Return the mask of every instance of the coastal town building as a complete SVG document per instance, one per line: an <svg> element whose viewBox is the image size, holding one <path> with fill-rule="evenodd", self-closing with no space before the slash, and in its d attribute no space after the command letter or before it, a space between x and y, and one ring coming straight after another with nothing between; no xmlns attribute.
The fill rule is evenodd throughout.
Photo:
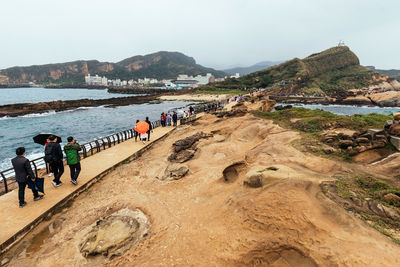
<svg viewBox="0 0 400 267"><path fill-rule="evenodd" d="M106 86L108 85L108 81L106 77L101 77L97 75L95 76L91 76L89 73L86 77L85 75L85 83L88 85Z"/></svg>

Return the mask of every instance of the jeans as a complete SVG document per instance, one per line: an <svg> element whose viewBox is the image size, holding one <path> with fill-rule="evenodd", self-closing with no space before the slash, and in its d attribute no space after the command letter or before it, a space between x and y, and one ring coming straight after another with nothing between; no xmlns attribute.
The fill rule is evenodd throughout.
<svg viewBox="0 0 400 267"><path fill-rule="evenodd" d="M150 129L147 133L148 137L147 138L148 141L150 141L150 131L151 133Z"/></svg>
<svg viewBox="0 0 400 267"><path fill-rule="evenodd" d="M54 179L53 181L58 184L60 183L60 179L64 171L63 161L56 161L58 162L54 162L50 163L51 168L54 174Z"/></svg>
<svg viewBox="0 0 400 267"><path fill-rule="evenodd" d="M75 180L76 181L79 175L81 170L81 166L79 162L78 163L73 165L69 165L70 170L71 180Z"/></svg>
<svg viewBox="0 0 400 267"><path fill-rule="evenodd" d="M27 182L18 182L19 189L18 192L19 203L22 204L26 201L24 199L25 193L25 189L27 185ZM39 196L38 191L37 191L33 189L32 188L32 192L34 196L34 197L38 197Z"/></svg>

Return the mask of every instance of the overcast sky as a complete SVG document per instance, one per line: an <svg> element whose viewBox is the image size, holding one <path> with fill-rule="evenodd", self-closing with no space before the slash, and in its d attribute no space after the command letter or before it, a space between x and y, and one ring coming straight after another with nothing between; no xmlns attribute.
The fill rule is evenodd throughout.
<svg viewBox="0 0 400 267"><path fill-rule="evenodd" d="M0 0L0 68L38 64L55 63L85 59L115 62L131 56L156 52L161 50L170 51L178 51L195 58L199 64L220 69L237 65L249 65L266 60L284 60L296 57L301 58L336 45L341 39L359 56L362 65L374 65L380 68L400 68L400 37L399 33L400 21L400 0L200 0L196 1L192 0Z"/></svg>

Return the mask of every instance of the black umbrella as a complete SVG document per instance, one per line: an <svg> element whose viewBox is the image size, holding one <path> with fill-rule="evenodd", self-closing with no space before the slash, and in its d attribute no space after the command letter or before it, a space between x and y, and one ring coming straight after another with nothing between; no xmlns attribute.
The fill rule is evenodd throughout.
<svg viewBox="0 0 400 267"><path fill-rule="evenodd" d="M44 144L46 143L49 136L54 135L52 134L38 134L37 136L33 137L34 142L42 145L46 145ZM57 143L61 143L62 141L61 137L55 135L53 136L57 137Z"/></svg>

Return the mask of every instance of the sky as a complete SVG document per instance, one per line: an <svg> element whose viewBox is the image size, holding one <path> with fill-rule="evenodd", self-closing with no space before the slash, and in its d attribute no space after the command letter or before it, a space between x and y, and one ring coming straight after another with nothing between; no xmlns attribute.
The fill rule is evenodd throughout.
<svg viewBox="0 0 400 267"><path fill-rule="evenodd" d="M336 45L343 40L360 59L362 65L372 65L384 69L400 69L400 37L399 33L400 19L400 1L395 0L222 0L45 0L0 0L0 69L15 66L23 66L96 59L100 61L116 62L132 56L153 53L159 51L178 51L192 57L200 64L218 69L251 65L261 61L289 60L295 57L302 58Z"/></svg>

